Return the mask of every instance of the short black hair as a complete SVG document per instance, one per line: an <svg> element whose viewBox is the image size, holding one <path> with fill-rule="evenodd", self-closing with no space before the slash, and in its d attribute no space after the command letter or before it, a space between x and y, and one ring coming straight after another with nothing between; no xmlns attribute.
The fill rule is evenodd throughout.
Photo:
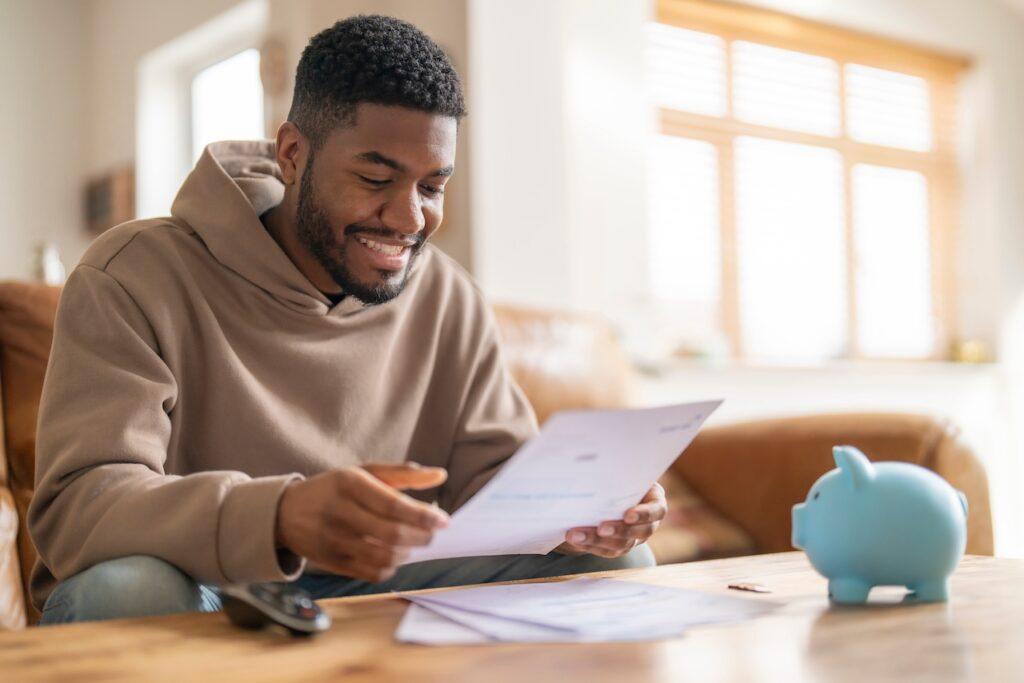
<svg viewBox="0 0 1024 683"><path fill-rule="evenodd" d="M463 91L459 77L447 55L432 39L408 22L380 15L360 15L340 21L314 36L302 54L297 68L292 105L288 117L318 148L333 129L353 123L356 104L363 103L400 106L461 119L465 114Z"/></svg>

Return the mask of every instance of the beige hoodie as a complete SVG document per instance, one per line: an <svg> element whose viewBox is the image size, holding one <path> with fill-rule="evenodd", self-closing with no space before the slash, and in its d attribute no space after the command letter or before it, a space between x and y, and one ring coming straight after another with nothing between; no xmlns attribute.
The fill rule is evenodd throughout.
<svg viewBox="0 0 1024 683"><path fill-rule="evenodd" d="M56 583L104 560L140 553L165 559L203 583L246 582L293 579L304 568L301 559L275 551L273 535L277 500L288 482L326 470L372 462L397 463L408 460L449 469L449 479L442 488L416 494L451 511L473 494L537 427L531 409L504 369L490 311L472 281L450 258L428 245L417 259L405 290L392 302L367 308L349 296L334 307L297 269L264 228L258 216L280 202L284 194L270 142L210 144L181 189L169 217L125 223L97 239L69 278L61 298L39 418L35 494L29 510L29 527L40 556L32 577L33 600L40 607Z"/></svg>

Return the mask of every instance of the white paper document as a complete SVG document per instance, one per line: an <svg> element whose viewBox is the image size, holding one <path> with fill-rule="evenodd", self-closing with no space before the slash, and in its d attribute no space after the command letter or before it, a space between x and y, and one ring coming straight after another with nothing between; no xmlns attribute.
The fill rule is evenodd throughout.
<svg viewBox="0 0 1024 683"><path fill-rule="evenodd" d="M512 554L546 554L563 542L567 529L579 526L594 526L603 521L620 519L627 509L640 501L647 491L692 441L708 416L721 404L721 400L653 408L562 412L551 417L537 436L522 446L477 494L452 515L448 528L437 531L429 545L413 549L407 562L454 557Z"/></svg>
<svg viewBox="0 0 1024 683"><path fill-rule="evenodd" d="M410 604L395 634L395 638L400 642L428 645L459 645L492 643L496 641L487 636L426 608L414 604Z"/></svg>
<svg viewBox="0 0 1024 683"><path fill-rule="evenodd" d="M743 598L609 579L580 578L560 582L474 587L421 595L402 596L413 602L395 636L402 642L443 645L495 642L593 642L643 640L675 637L694 626L751 619L777 608L780 604L758 597Z"/></svg>

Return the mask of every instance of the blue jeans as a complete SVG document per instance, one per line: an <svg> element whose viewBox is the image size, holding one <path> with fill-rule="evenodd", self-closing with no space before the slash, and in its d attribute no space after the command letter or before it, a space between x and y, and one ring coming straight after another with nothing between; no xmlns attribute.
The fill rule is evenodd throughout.
<svg viewBox="0 0 1024 683"><path fill-rule="evenodd" d="M212 612L221 610L221 602L215 587L198 583L174 566L155 557L138 555L102 562L60 583L49 596L44 607L40 625L161 615L185 612ZM306 573L295 584L308 591L315 599L492 582L557 576L629 568L655 566L653 555L644 544L619 559L607 559L590 555L570 556L553 553L546 555L510 555L437 560L401 566L391 579L377 584L342 576Z"/></svg>

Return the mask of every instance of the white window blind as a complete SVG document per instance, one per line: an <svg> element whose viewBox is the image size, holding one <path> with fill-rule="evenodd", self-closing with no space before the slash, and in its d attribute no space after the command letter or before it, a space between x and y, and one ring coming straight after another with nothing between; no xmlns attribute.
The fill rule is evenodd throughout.
<svg viewBox="0 0 1024 683"><path fill-rule="evenodd" d="M862 142L885 146L922 151L930 150L932 141L931 110L927 83L923 78L856 64L847 64L845 68L847 108L847 124L850 137Z"/></svg>
<svg viewBox="0 0 1024 683"><path fill-rule="evenodd" d="M706 142L664 135L659 137L649 156L648 183L651 229L648 238L651 287L656 298L674 300L682 306L681 315L704 317L708 324L714 324L720 304L721 267L719 210L718 155L716 147Z"/></svg>
<svg viewBox="0 0 1024 683"><path fill-rule="evenodd" d="M838 135L840 130L839 76L838 65L834 60L793 51L737 40L732 45L734 96L734 116L743 121L790 130L833 136Z"/></svg>
<svg viewBox="0 0 1024 683"><path fill-rule="evenodd" d="M846 350L846 266L842 192L842 157L832 149L746 137L736 139L736 216L740 322L744 352L750 357L768 361L829 359L843 355Z"/></svg>
<svg viewBox="0 0 1024 683"><path fill-rule="evenodd" d="M927 184L923 174L911 171L857 163L852 172L854 234L856 239L858 343L863 354L881 357L926 357L934 351L934 319L932 306Z"/></svg>
<svg viewBox="0 0 1024 683"><path fill-rule="evenodd" d="M727 98L725 63L725 41L717 36L661 24L655 23L647 25L647 57L649 85L654 99L660 106L714 116L725 115Z"/></svg>

